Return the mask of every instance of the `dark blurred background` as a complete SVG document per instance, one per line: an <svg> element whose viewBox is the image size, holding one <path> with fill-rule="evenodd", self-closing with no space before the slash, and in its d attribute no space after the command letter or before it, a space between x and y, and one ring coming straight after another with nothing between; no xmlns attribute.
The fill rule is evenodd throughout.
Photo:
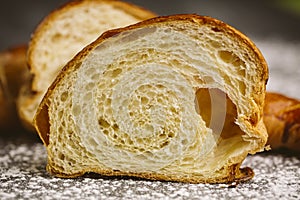
<svg viewBox="0 0 300 200"><path fill-rule="evenodd" d="M194 13L211 16L219 19L233 26L243 32L250 37L263 39L270 37L281 38L290 41L300 41L300 0L253 0L249 1L233 0L144 0L128 0L128 1L149 9L160 15L178 14L187 13ZM0 36L0 50L29 41L30 35L38 23L53 9L67 2L67 0L6 0L1 1L0 14L0 25L1 29Z"/></svg>

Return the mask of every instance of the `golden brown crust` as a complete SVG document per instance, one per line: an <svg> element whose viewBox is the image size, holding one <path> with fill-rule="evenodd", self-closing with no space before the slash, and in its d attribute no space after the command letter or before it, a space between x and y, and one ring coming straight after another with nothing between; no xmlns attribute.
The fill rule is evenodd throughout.
<svg viewBox="0 0 300 200"><path fill-rule="evenodd" d="M227 170L231 172L225 177L216 178L203 180L199 180L199 178L191 176L181 177L183 176L171 176L163 174L143 173L124 172L116 170L111 170L95 168L91 168L83 170L81 172L74 174L65 174L51 167L51 163L48 163L47 167L47 171L51 174L61 178L75 178L87 174L91 172L101 174L101 176L121 176L125 177L127 176L157 181L169 181L178 182L195 183L193 184L202 183L225 183L229 184L234 182L239 183L248 181L254 177L254 173L252 169L248 167L240 168L240 165L235 165L229 166Z"/></svg>
<svg viewBox="0 0 300 200"><path fill-rule="evenodd" d="M35 117L35 122L34 120L35 126L38 132L41 139L46 146L50 145L49 144L49 140L50 128L48 112L48 106L45 102L43 105L44 106L39 106L38 111L38 117Z"/></svg>
<svg viewBox="0 0 300 200"><path fill-rule="evenodd" d="M269 137L268 139L268 143L271 147L271 149L278 149L283 147L293 151L300 151L300 101L280 94L274 93L267 93L266 97L266 101L264 109L264 122L266 125Z"/></svg>

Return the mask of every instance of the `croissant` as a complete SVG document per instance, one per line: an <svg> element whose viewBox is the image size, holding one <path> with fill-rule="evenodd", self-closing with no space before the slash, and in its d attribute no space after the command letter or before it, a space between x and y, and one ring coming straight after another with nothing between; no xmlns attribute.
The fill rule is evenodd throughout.
<svg viewBox="0 0 300 200"><path fill-rule="evenodd" d="M126 26L155 16L153 13L137 6L120 1L112 0L80 0L70 2L57 9L52 12L39 24L34 33L30 42L28 52L28 61L33 78L31 83L23 86L20 98L17 103L18 111L24 124L31 129L32 128L32 121L37 108L42 98L50 85L63 66L83 48L94 40L102 33L106 30Z"/></svg>
<svg viewBox="0 0 300 200"><path fill-rule="evenodd" d="M89 172L112 176L132 176L155 180L180 181L194 183L220 183L249 180L254 174L250 168L239 168L247 155L263 151L268 136L262 119L268 70L266 63L260 52L246 36L223 22L212 18L195 15L175 15L155 18L123 28L107 31L77 54L62 70L51 85L38 108L34 120L34 124L47 149L48 155L47 171L58 177L77 177Z"/></svg>
<svg viewBox="0 0 300 200"><path fill-rule="evenodd" d="M272 149L278 149L285 148L291 151L298 152L300 151L300 102L299 100L288 97L281 94L269 92L266 95L264 110L264 122L266 126L269 135L267 143L271 146Z"/></svg>
<svg viewBox="0 0 300 200"><path fill-rule="evenodd" d="M19 45L21 46L16 46L0 52L0 128L1 132L9 131L21 128L21 127L17 113L15 104L19 94L20 88L30 80L30 76L29 71L27 68L26 59L27 45Z"/></svg>

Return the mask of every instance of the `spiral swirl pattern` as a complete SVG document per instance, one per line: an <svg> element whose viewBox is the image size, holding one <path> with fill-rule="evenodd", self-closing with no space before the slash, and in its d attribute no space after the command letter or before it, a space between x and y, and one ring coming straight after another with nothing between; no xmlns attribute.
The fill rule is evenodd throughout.
<svg viewBox="0 0 300 200"><path fill-rule="evenodd" d="M122 168L125 170L146 170L160 169L182 156L187 149L198 141L200 131L194 128L201 124L201 120L199 116L196 112L194 103L195 95L194 91L189 82L179 73L167 66L161 66L153 63L142 66L138 66L133 69L129 70L125 68L113 68L108 70L99 80L104 79L104 81L94 83L92 75L104 73L95 68L91 68L92 73L86 73L86 66L83 73L79 72L78 75L79 79L75 87L78 91L74 92L74 101L73 110L76 117L76 124L82 139L83 144L89 151L94 153L106 166L113 168ZM124 165L128 160L132 160L131 165ZM90 80L82 84L82 80ZM96 101L89 101L95 97ZM99 144L96 146L89 144Z"/></svg>
<svg viewBox="0 0 300 200"><path fill-rule="evenodd" d="M195 85L200 85L191 74L199 74L200 68L195 66L186 66L185 71L180 68L183 64L170 64L161 62L161 60L171 59L178 63L183 55L176 53L162 53L156 54L151 47L143 47L145 30L131 34L125 34L118 39L119 44L130 43L132 39L139 40L140 50L139 55L142 59L134 60L134 52L124 51L121 46L115 56L110 56L112 49L105 42L89 55L77 72L76 82L73 87L72 110L78 134L81 139L83 145L88 151L93 153L98 160L106 166L115 169L142 171L151 171L159 170L179 159L184 160L190 150L195 149L189 156L196 160L201 160L202 156L207 154L216 144L212 129L207 126L195 108ZM156 60L154 56L161 56L163 59ZM135 35L140 39L134 38Z"/></svg>

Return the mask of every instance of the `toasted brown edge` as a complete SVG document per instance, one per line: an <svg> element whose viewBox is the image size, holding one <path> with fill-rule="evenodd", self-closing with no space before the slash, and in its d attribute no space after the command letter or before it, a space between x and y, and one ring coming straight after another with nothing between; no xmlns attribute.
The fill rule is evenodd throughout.
<svg viewBox="0 0 300 200"><path fill-rule="evenodd" d="M222 177L211 179L200 179L196 177L192 176L187 176L187 177L171 175L171 176L163 174L157 174L149 172L147 174L146 172L140 173L124 172L116 170L109 170L105 169L93 168L85 169L77 173L71 174L66 174L62 173L51 167L51 163L48 163L47 167L47 171L51 174L57 177L62 178L74 178L82 176L86 174L93 173L101 175L101 177L129 177L127 176L139 178L147 180L162 181L181 182L198 184L199 183L211 183L209 184L224 183L228 184L235 183L239 183L246 182L252 179L255 175L252 169L248 167L240 168L240 164L235 164L227 167L227 169L220 169L222 170L226 170L230 172L227 177Z"/></svg>
<svg viewBox="0 0 300 200"><path fill-rule="evenodd" d="M257 63L259 63L261 68L258 68L261 79L266 85L268 78L268 68L264 58L252 41L240 32L223 22L213 18L205 16L201 16L193 14L183 14L181 15L162 16L143 21L139 23L123 28L116 29L105 32L97 39L89 45L87 46L80 52L69 62L66 65L49 88L38 109L34 118L34 124L38 133L39 133L40 137L46 146L49 144L49 131L50 123L48 120L48 107L50 103L47 99L60 81L64 78L64 76L76 70L89 53L91 51L96 48L99 44L109 38L122 32L159 23L167 23L175 21L188 21L199 25L208 24L215 27L216 31L222 31L234 36L245 45L251 47L257 59ZM90 169L89 172L98 172L105 175L127 175L150 179L157 180L165 180L187 182L193 182L198 183L204 181L202 180L180 177L168 177L164 175L159 176L148 173L135 173L137 174L110 171L110 170L105 171L96 169ZM206 180L210 183L219 183L248 180L254 175L252 170L248 169L244 170L239 169L240 165L232 165L231 175L219 180ZM82 171L81 173L70 175L62 174L51 167L51 163L48 163L47 168L50 172L60 177L74 177L81 176L88 171ZM264 94L259 94L260 91L253 91L258 94L252 98L261 106L263 110L264 98ZM250 123L255 126L260 124L254 124L253 120L249 119Z"/></svg>

